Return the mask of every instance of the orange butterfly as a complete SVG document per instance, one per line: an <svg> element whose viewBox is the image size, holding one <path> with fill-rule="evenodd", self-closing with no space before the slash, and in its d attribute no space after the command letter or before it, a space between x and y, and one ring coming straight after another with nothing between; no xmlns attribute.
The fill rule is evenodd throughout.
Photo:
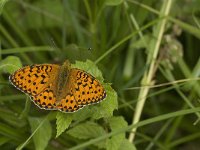
<svg viewBox="0 0 200 150"><path fill-rule="evenodd" d="M55 110L59 110L65 112L73 112L78 110L86 105L97 103L101 101L106 98L106 93L103 87L97 79L90 74L82 70L75 68L71 68L70 61L65 61L62 66L54 64L43 64L27 66L20 69L13 73L9 78L11 82L16 88L29 95L33 101L38 107L42 109Z"/></svg>

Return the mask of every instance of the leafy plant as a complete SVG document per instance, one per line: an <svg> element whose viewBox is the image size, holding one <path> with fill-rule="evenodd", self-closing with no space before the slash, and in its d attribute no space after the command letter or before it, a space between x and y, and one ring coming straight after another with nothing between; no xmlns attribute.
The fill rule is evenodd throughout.
<svg viewBox="0 0 200 150"><path fill-rule="evenodd" d="M174 1L170 0L166 1L146 0L141 1L131 0L85 0L81 1L75 0L71 1L39 0L31 1L11 0L0 0L0 91L0 149L7 149L72 149L105 149L110 150L133 149L170 149L199 148L199 122L200 118L199 109L200 86L199 79L200 62L199 43L200 33L199 14L200 2L196 0L190 1ZM67 59L71 61L73 67L83 69L97 78L103 85L107 93L106 99L98 104L87 106L74 113L65 113L54 111L41 110L34 105L26 95L16 90L9 82L8 78L11 73L25 65L48 63L53 64L61 64Z"/></svg>

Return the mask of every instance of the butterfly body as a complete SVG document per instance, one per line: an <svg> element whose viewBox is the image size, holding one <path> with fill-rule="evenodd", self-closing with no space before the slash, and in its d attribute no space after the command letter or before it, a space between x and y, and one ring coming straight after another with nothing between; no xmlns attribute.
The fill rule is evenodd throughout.
<svg viewBox="0 0 200 150"><path fill-rule="evenodd" d="M69 93L70 88L71 88L69 83L70 73L71 66L70 65L67 61L67 64L66 62L60 67L59 68L57 76L56 74L57 79L56 80L58 81L55 86L56 88L55 87L56 93L56 99L57 99L56 103L58 104L59 101L60 103L60 100L64 97L66 93Z"/></svg>
<svg viewBox="0 0 200 150"><path fill-rule="evenodd" d="M62 66L53 64L46 64L27 66L18 70L11 75L10 76L10 81L16 88L29 95L35 104L39 107L43 109L47 109L52 110L50 109L58 110L66 112L73 112L78 110L84 106L87 105L100 102L102 100L106 97L106 93L103 87L98 80L94 78L91 74L85 72L85 71L75 68L71 68L69 61L65 61Z"/></svg>

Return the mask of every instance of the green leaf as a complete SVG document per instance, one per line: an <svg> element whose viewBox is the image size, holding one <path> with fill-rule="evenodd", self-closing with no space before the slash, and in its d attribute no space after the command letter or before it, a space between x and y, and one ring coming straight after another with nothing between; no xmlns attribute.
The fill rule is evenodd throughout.
<svg viewBox="0 0 200 150"><path fill-rule="evenodd" d="M30 117L28 118L29 122L29 123L31 127L31 131L34 132L41 123L43 122L43 123L37 131L33 136L33 139L35 147L36 150L44 150L47 146L50 139L51 138L52 130L50 123L46 118L44 121L44 118Z"/></svg>
<svg viewBox="0 0 200 150"><path fill-rule="evenodd" d="M98 68L92 61L88 60L85 61L87 62L78 61L77 60L75 64L72 64L73 69L74 68L78 68L83 70L89 73L98 79L98 80L103 81L103 77L101 72Z"/></svg>
<svg viewBox="0 0 200 150"><path fill-rule="evenodd" d="M85 107L83 108L77 112L75 113L74 114L74 118L73 119L80 122L81 121L82 121L92 116L92 111L88 108L90 107Z"/></svg>
<svg viewBox="0 0 200 150"><path fill-rule="evenodd" d="M81 139L89 139L101 136L105 134L106 134L106 133L103 128L99 125L93 122L88 122L90 121L83 123L79 124L73 128L67 131L68 134L76 138Z"/></svg>
<svg viewBox="0 0 200 150"><path fill-rule="evenodd" d="M7 57L0 62L0 72L2 71L6 73L12 73L18 69L22 67L22 65L21 61L18 57L14 56L9 56Z"/></svg>
<svg viewBox="0 0 200 150"><path fill-rule="evenodd" d="M68 114L66 113L58 112L56 117L57 121L56 119L57 131L56 138L63 132L68 128L71 123L73 118L73 114L69 113Z"/></svg>
<svg viewBox="0 0 200 150"><path fill-rule="evenodd" d="M0 0L0 16L2 12L5 5L9 0Z"/></svg>
<svg viewBox="0 0 200 150"><path fill-rule="evenodd" d="M127 127L129 125L127 123L122 116L117 116L119 117L112 117L108 119L108 121L112 131L115 131L119 129Z"/></svg>
<svg viewBox="0 0 200 150"><path fill-rule="evenodd" d="M11 139L7 137L0 137L0 146L1 146L6 143L10 141Z"/></svg>
<svg viewBox="0 0 200 150"><path fill-rule="evenodd" d="M123 140L119 148L119 150L136 150L136 149L135 145L131 143L126 139L124 140Z"/></svg>
<svg viewBox="0 0 200 150"><path fill-rule="evenodd" d="M106 0L105 3L107 5L113 6L121 4L123 1L124 0Z"/></svg>
<svg viewBox="0 0 200 150"><path fill-rule="evenodd" d="M121 144L122 144L123 140L125 140L125 133L122 133L115 136L112 136L111 138L107 140L106 145L107 150L115 150L119 149ZM123 117L112 117L108 119L108 122L110 126L112 132L113 131L117 131L119 129L127 127L127 123L124 119Z"/></svg>
<svg viewBox="0 0 200 150"><path fill-rule="evenodd" d="M17 127L21 128L25 126L27 123L28 122L24 119L22 119L18 117L17 118L14 112L7 112L0 109L0 118L2 122L6 122L8 124L14 126L12 127Z"/></svg>

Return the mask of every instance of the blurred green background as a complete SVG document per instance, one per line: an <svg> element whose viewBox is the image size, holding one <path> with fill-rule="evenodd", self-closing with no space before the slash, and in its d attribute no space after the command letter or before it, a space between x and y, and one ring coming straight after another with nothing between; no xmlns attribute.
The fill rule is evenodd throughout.
<svg viewBox="0 0 200 150"><path fill-rule="evenodd" d="M40 149L119 149L180 149L185 150L190 149L197 150L200 146L200 116L199 112L200 100L200 84L199 80L200 70L200 0L169 0L165 1L157 0L63 0L0 0L0 149ZM29 99L26 95L15 89L9 82L8 77L10 73L22 66L33 64L51 63L62 64L67 58L73 63L79 61L78 67L88 66L87 60L91 60L93 67L97 66L102 73L105 83L111 83L112 89L107 85L109 97L105 101L115 104L116 92L118 104L113 105L109 116L93 117L84 110L82 116L78 117L67 114L59 114L38 109ZM143 124L136 124L137 131L131 130L134 124L143 121L147 121ZM129 137L135 131L134 138ZM94 106L96 111L99 106ZM58 131L62 125L62 131ZM165 113L166 119L162 118Z"/></svg>

